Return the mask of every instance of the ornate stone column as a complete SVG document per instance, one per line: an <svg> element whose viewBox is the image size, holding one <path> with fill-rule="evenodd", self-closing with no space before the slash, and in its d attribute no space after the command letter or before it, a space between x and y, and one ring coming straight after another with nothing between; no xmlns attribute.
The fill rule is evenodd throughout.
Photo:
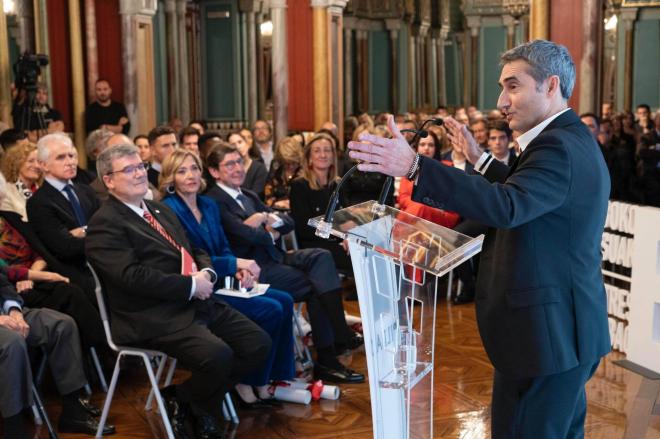
<svg viewBox="0 0 660 439"><path fill-rule="evenodd" d="M409 55L408 64L409 68L408 83L409 84L408 91L408 110L414 109L418 104L417 96L418 94L418 75L416 50L417 40L416 32L413 25L411 26L411 30L409 38Z"/></svg>
<svg viewBox="0 0 660 439"><path fill-rule="evenodd" d="M95 0L85 0L84 4L85 20L86 50L87 84L87 97L89 102L95 101L95 84L99 77L98 70L97 30L96 25L95 4Z"/></svg>
<svg viewBox="0 0 660 439"><path fill-rule="evenodd" d="M583 14L583 28L582 26L583 52L579 66L580 78L579 113L591 112L599 113L599 102L601 86L599 79L599 59L602 22L601 19L601 9L599 0L585 0L582 2Z"/></svg>
<svg viewBox="0 0 660 439"><path fill-rule="evenodd" d="M85 148L85 126L84 122L85 100L85 84L83 68L82 27L79 4L78 0L68 0L70 49L71 51L71 78L73 107L72 122L73 120L74 142L78 151L78 155L79 165L83 168L87 168L87 158Z"/></svg>
<svg viewBox="0 0 660 439"><path fill-rule="evenodd" d="M623 82L624 82L623 107L625 111L632 111L632 102L633 88L632 84L633 70L634 28L634 23L637 18L638 8L623 8L620 15L623 26L624 36L624 48L625 54Z"/></svg>
<svg viewBox="0 0 660 439"><path fill-rule="evenodd" d="M21 54L26 51L34 53L35 49L34 30L34 18L33 5L32 1L26 0L15 0L16 10L16 17L18 22L19 34L18 42ZM2 14L5 11L0 11Z"/></svg>
<svg viewBox="0 0 660 439"><path fill-rule="evenodd" d="M248 103L247 114L249 126L252 126L258 117L258 100L257 77L257 35L256 18L254 1L249 0L247 1L239 1L239 8L245 13L246 19L247 66L247 98Z"/></svg>
<svg viewBox="0 0 660 439"><path fill-rule="evenodd" d="M10 90L11 78L11 66L9 60L9 37L7 27L6 15L4 14L4 10L0 9L0 120L12 126L13 125L11 116L12 102ZM0 7L3 7L3 1L0 0Z"/></svg>
<svg viewBox="0 0 660 439"><path fill-rule="evenodd" d="M506 28L507 34L507 51L515 46L515 34L516 30L517 20L510 15L506 14L502 16L502 20L503 24Z"/></svg>
<svg viewBox="0 0 660 439"><path fill-rule="evenodd" d="M550 0L531 0L530 13L529 40L537 39L549 39L550 35Z"/></svg>
<svg viewBox="0 0 660 439"><path fill-rule="evenodd" d="M357 54L358 80L357 88L358 94L358 112L365 112L369 110L369 92L368 69L368 31L363 29L358 29L356 32Z"/></svg>
<svg viewBox="0 0 660 439"><path fill-rule="evenodd" d="M122 26L122 60L124 71L124 88L125 92L124 103L132 126L128 136L132 137L140 132L145 133L156 125L156 107L155 100L153 50L153 26L152 19L156 12L156 8L150 8L151 2L147 0L120 0L120 11Z"/></svg>
<svg viewBox="0 0 660 439"><path fill-rule="evenodd" d="M167 47L167 63L169 104L169 117L176 116L180 117L181 111L180 104L181 100L180 95L180 82L179 69L177 64L179 59L178 53L177 32L176 7L176 0L165 0Z"/></svg>
<svg viewBox="0 0 660 439"><path fill-rule="evenodd" d="M469 29L470 39L470 50L469 73L468 71L469 79L469 92L467 96L467 100L466 105L477 105L476 101L478 96L478 61L479 39L481 24L481 16L467 16L467 25Z"/></svg>
<svg viewBox="0 0 660 439"><path fill-rule="evenodd" d="M190 121L190 87L188 70L190 61L188 58L188 48L186 22L186 6L187 0L177 0L176 7L177 32L178 38L178 53L176 65L179 71L179 89L180 109L179 116L185 125Z"/></svg>
<svg viewBox="0 0 660 439"><path fill-rule="evenodd" d="M435 108L438 104L438 89L437 58L437 43L439 35L439 29L432 29L429 35L427 46L427 102Z"/></svg>
<svg viewBox="0 0 660 439"><path fill-rule="evenodd" d="M330 119L337 125L340 139L343 139L344 104L344 76L342 66L345 61L344 57L343 36L343 12L348 0L329 0L327 9L329 26L328 31L329 42L330 68L329 74L330 78Z"/></svg>
<svg viewBox="0 0 660 439"><path fill-rule="evenodd" d="M46 0L33 0L34 19L35 41L35 49L36 53L43 54L50 56L48 32L48 10ZM52 90L51 83L51 69L50 64L42 68L41 73L41 82L45 83L48 90ZM49 102L52 106L53 94L49 92Z"/></svg>
<svg viewBox="0 0 660 439"><path fill-rule="evenodd" d="M288 67L287 44L287 17L286 12L287 4L286 0L271 0L271 19L273 24L272 43L272 78L273 100L274 108L273 113L273 121L275 136L274 141L275 143L288 134Z"/></svg>
<svg viewBox="0 0 660 439"><path fill-rule="evenodd" d="M446 105L447 100L446 87L446 75L445 52L445 44L448 34L448 27L444 26L440 29L439 38L436 39L437 65L437 83L438 105Z"/></svg>
<svg viewBox="0 0 660 439"><path fill-rule="evenodd" d="M353 102L353 67L354 63L353 46L353 29L345 27L343 31L344 35L344 58L343 62L344 70L344 107L346 115L351 115L354 113Z"/></svg>
<svg viewBox="0 0 660 439"><path fill-rule="evenodd" d="M386 27L389 32L390 40L391 62L391 81L392 85L391 104L392 111L394 114L398 113L400 91L399 88L399 77L398 72L399 67L398 50L399 32L401 25L401 20L397 19L386 19L385 22Z"/></svg>
<svg viewBox="0 0 660 439"><path fill-rule="evenodd" d="M312 35L313 41L313 69L314 103L314 129L318 130L322 124L330 119L330 111L331 103L329 99L329 92L330 86L329 81L328 20L326 7L328 3L324 0L311 0L313 23Z"/></svg>

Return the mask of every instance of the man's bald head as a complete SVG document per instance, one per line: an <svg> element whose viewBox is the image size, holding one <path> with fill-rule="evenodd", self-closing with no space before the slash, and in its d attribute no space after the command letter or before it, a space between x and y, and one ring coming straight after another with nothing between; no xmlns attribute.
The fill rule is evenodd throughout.
<svg viewBox="0 0 660 439"><path fill-rule="evenodd" d="M106 141L106 148L109 147L122 144L127 145L125 144L131 145L133 144L132 140L128 137L122 133L118 133L113 135Z"/></svg>

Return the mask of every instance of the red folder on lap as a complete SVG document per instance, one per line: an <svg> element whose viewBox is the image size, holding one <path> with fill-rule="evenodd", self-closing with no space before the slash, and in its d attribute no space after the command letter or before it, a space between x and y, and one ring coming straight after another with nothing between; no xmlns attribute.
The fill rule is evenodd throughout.
<svg viewBox="0 0 660 439"><path fill-rule="evenodd" d="M182 261L181 274L187 276L191 276L198 271L196 264L194 260L184 247L181 247L181 259Z"/></svg>

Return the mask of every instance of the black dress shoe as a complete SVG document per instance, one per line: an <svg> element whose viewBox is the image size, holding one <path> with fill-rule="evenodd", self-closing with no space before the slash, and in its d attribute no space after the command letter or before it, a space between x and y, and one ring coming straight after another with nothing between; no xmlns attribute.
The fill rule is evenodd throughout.
<svg viewBox="0 0 660 439"><path fill-rule="evenodd" d="M176 396L176 392L174 386L169 386L161 391L172 430L176 438L181 439L191 439L186 430L186 422L189 410L188 404L182 401Z"/></svg>
<svg viewBox="0 0 660 439"><path fill-rule="evenodd" d="M333 383L351 383L349 384L362 383L365 381L365 376L350 369L338 363L339 366L333 367L320 364L316 364L314 373L315 379Z"/></svg>
<svg viewBox="0 0 660 439"><path fill-rule="evenodd" d="M272 408L277 405L267 400L263 400L259 398L253 402L247 402L241 397L239 393L232 389L231 392L233 400L238 402L239 407L246 410L255 409L261 409Z"/></svg>
<svg viewBox="0 0 660 439"><path fill-rule="evenodd" d="M474 302L474 294L472 293L467 293L462 291L460 294L456 295L453 299L453 303L457 305L470 303Z"/></svg>
<svg viewBox="0 0 660 439"><path fill-rule="evenodd" d="M222 431L213 417L208 415L199 415L195 417L195 435L196 439L222 439L223 435Z"/></svg>
<svg viewBox="0 0 660 439"><path fill-rule="evenodd" d="M100 417L102 413L101 409L100 409L91 403L88 398L84 397L80 397L79 399L78 397L78 402L80 405L86 412L95 417Z"/></svg>
<svg viewBox="0 0 660 439"><path fill-rule="evenodd" d="M354 349L356 349L364 345L364 339L362 335L354 331L346 343L339 343L335 344L335 351L338 356L343 355L350 355Z"/></svg>
<svg viewBox="0 0 660 439"><path fill-rule="evenodd" d="M59 432L64 433L82 433L90 435L96 435L99 424L98 420L88 414L85 416L77 418L64 415L60 416L58 428ZM115 433L115 427L109 424L105 424L101 434L106 435L111 435Z"/></svg>

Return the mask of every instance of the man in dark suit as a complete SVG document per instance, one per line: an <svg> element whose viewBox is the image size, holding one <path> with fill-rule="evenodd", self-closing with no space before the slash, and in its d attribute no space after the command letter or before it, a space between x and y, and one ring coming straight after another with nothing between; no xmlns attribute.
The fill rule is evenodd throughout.
<svg viewBox="0 0 660 439"><path fill-rule="evenodd" d="M512 140L512 131L505 120L496 120L488 124L488 150L494 158L508 166L512 166L516 158L515 151L511 148L509 146Z"/></svg>
<svg viewBox="0 0 660 439"><path fill-rule="evenodd" d="M158 180L164 160L178 147L176 133L174 129L167 125L164 125L153 128L148 134L148 139L152 153L151 156L151 163L148 170L148 180L151 185L158 189Z"/></svg>
<svg viewBox="0 0 660 439"><path fill-rule="evenodd" d="M69 137L63 134L49 134L39 139L37 158L44 171L45 179L42 185L33 196L28 199L26 207L29 221L37 235L46 248L61 264L61 274L67 277L86 292L95 303L93 279L86 266L84 244L87 222L100 205L93 190L87 185L73 184L71 180L76 176L77 152Z"/></svg>
<svg viewBox="0 0 660 439"><path fill-rule="evenodd" d="M23 301L5 275L6 267L0 271L0 371L0 412L4 419L4 433L6 438L24 438L28 437L23 421L22 411L32 405L32 374L28 352L28 347L44 347L49 358L49 364L55 383L62 398L62 411L59 422L59 432L95 434L98 427L98 422L93 415L100 416L100 411L80 395L86 382L82 362L82 357L78 332L75 322L70 317L52 310L44 309L22 309ZM103 434L112 434L116 431L112 425L105 425Z"/></svg>
<svg viewBox="0 0 660 439"><path fill-rule="evenodd" d="M366 143L353 142L351 156L369 162L359 166L365 170L383 172L390 175L406 175L417 182L413 199L438 208L453 210L491 227L484 242L476 289L476 308L480 333L486 350L495 368L492 403L492 438L583 438L586 412L585 385L610 347L606 300L601 271L600 245L607 209L609 178L601 152L587 128L567 105L575 80L575 67L566 47L538 39L502 54L501 93L497 106L506 116L511 128L522 133L518 139L522 153L510 168L487 154L482 154L467 129L449 118L445 120L453 142L460 145L481 175L470 176L430 160L420 159L407 145L392 123L394 138L385 140L369 135L361 137Z"/></svg>
<svg viewBox="0 0 660 439"><path fill-rule="evenodd" d="M193 373L189 381L164 391L173 427L179 437L186 437L185 428L188 406L194 419L197 437L217 438L222 436L217 425L223 396L242 377L248 374L264 361L270 349L270 337L255 324L223 302L210 300L216 276L208 256L201 250L193 251L175 214L165 205L143 199L148 189L146 170L134 145L119 145L108 148L99 155L96 168L111 195L90 221L86 245L87 256L102 279L112 319L112 331L115 342L163 351Z"/></svg>
<svg viewBox="0 0 660 439"><path fill-rule="evenodd" d="M345 367L336 358L336 353L362 345L362 339L347 326L340 294L340 283L331 253L324 249L313 248L284 252L276 244L281 236L293 230L293 220L286 214L276 215L273 210L264 205L255 193L241 188L245 178L245 172L241 156L237 149L227 144L219 144L207 154L207 168L217 183L211 186L206 194L217 201L220 207L223 226L234 253L238 257L253 259L261 266L260 281L292 294L294 301L306 301L315 346L317 351L316 375L318 379L335 382L364 382L364 376Z"/></svg>

